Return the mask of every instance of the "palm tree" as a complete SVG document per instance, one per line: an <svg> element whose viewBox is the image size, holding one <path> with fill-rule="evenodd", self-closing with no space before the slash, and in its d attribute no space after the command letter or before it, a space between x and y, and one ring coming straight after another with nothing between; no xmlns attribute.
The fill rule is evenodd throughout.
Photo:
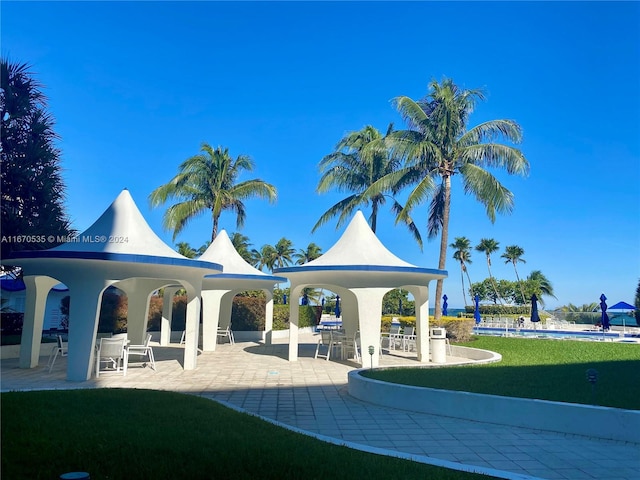
<svg viewBox="0 0 640 480"><path fill-rule="evenodd" d="M304 249L299 249L299 251L293 255L296 260L296 265L301 265L309 262L321 256L323 250L319 246L312 242Z"/></svg>
<svg viewBox="0 0 640 480"><path fill-rule="evenodd" d="M152 206L157 207L172 198L180 201L166 211L163 219L164 227L173 231L173 240L182 231L189 221L206 211L210 211L213 222L211 241L217 236L219 219L223 211L228 210L236 213L236 225L238 229L243 226L246 216L244 200L255 198L266 199L273 203L277 198L276 187L259 179L253 179L238 183L238 178L244 170L251 171L254 165L249 156L241 155L234 159L230 156L227 148L218 147L214 148L203 142L200 154L189 158L180 165L178 174L166 184L159 187L150 194L149 199Z"/></svg>
<svg viewBox="0 0 640 480"><path fill-rule="evenodd" d="M505 252L500 257L505 259L505 263L513 263L514 269L516 275L517 281L520 287L523 303L523 305L527 303L519 276L517 270L517 263L519 262L526 263L526 261L521 258L524 254L524 250L520 247L516 245L512 245L505 248Z"/></svg>
<svg viewBox="0 0 640 480"><path fill-rule="evenodd" d="M541 295L549 296L557 299L554 293L552 284L540 270L534 270L528 275L526 280L529 281L535 282L540 291L539 299L540 303L544 306L544 302Z"/></svg>
<svg viewBox="0 0 640 480"><path fill-rule="evenodd" d="M287 239L283 237L276 243L275 247L275 251L274 268L280 268L285 267L291 265L292 261L292 257L294 256L295 252L292 241Z"/></svg>
<svg viewBox="0 0 640 480"><path fill-rule="evenodd" d="M255 255L257 262L253 265L257 268L261 270L266 267L271 271L273 270L276 262L277 253L275 248L268 244L266 244L261 247L260 251L253 251L257 254Z"/></svg>
<svg viewBox="0 0 640 480"><path fill-rule="evenodd" d="M489 238L482 238L479 243L475 248L479 252L485 253L487 261L487 265L489 274L489 277L495 292L497 298L502 304L502 300L498 292L497 286L495 280L492 275L491 268L491 254L499 250L499 243L493 239Z"/></svg>
<svg viewBox="0 0 640 480"><path fill-rule="evenodd" d="M235 249L242 258L249 264L254 265L259 261L255 254L257 251L254 249L250 250L249 247L252 245L249 241L249 237L246 236L238 232L235 232L231 234L230 240Z"/></svg>
<svg viewBox="0 0 640 480"><path fill-rule="evenodd" d="M450 244L451 248L455 249L453 256L454 259L460 262L461 271L462 289L465 305L469 305L466 296L464 282L464 273L466 273L469 285L471 288L471 282L466 265L472 263L470 256L470 241L465 237L456 237L454 243Z"/></svg>
<svg viewBox="0 0 640 480"><path fill-rule="evenodd" d="M180 242L176 244L178 253L188 258L194 258L197 256L197 252L190 246L188 242Z"/></svg>
<svg viewBox="0 0 640 480"><path fill-rule="evenodd" d="M416 206L431 198L427 228L429 237L433 238L440 233L440 250L438 268L445 270L451 200L451 180L454 175L460 175L464 192L474 195L478 201L484 205L489 219L494 222L497 213L510 213L513 208L513 195L487 168L503 168L508 174L527 175L530 166L521 151L509 145L495 143L502 138L512 143L520 143L522 135L520 126L514 120L490 120L467 130L468 117L473 110L477 100L485 100L482 90L462 90L449 79L444 79L441 84L434 80L429 85L430 91L425 98L417 102L405 96L397 97L394 101L398 110L409 125L409 129L391 133L387 140L393 155L405 160L405 166L376 185L376 189L413 185L403 210L397 218L401 222ZM437 280L435 300L435 318L440 319L443 280Z"/></svg>
<svg viewBox="0 0 640 480"><path fill-rule="evenodd" d="M367 206L371 203L371 213L369 220L372 230L376 232L379 207L385 204L388 196L392 201L391 210L397 214L404 209L392 195L396 191L392 188L386 188L369 195L369 189L375 182L397 170L400 166L400 162L391 156L381 133L371 125L367 125L361 130L347 134L337 144L334 152L324 157L318 166L322 174L317 187L317 193L324 193L333 188L341 192L349 192L349 196L330 207L320 218L312 229L312 233L332 218L338 216L337 229L352 216L353 211L360 206ZM408 214L402 219L422 249L422 240L418 229ZM393 131L393 124L389 124L386 137Z"/></svg>

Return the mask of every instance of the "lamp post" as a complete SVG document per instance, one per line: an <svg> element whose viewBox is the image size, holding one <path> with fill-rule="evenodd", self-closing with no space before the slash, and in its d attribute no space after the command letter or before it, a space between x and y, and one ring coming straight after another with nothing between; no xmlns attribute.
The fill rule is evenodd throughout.
<svg viewBox="0 0 640 480"><path fill-rule="evenodd" d="M368 347L368 351L370 355L371 361L371 370L373 367L372 362L373 364L374 345L373 347L372 345Z"/></svg>

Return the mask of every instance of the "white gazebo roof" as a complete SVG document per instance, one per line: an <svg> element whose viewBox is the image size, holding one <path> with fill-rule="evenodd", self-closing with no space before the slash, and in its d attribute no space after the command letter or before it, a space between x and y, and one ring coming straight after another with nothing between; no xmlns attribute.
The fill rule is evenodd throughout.
<svg viewBox="0 0 640 480"><path fill-rule="evenodd" d="M269 275L257 269L246 262L235 249L226 231L222 229L217 236L207 249L199 258L199 260L216 263L222 265L223 269L223 274L212 275L205 277L205 288L210 288L215 286L228 284L232 280L242 283L246 283L246 288L250 288L256 286L255 282L260 282L261 285L287 282L286 278Z"/></svg>
<svg viewBox="0 0 640 480"><path fill-rule="evenodd" d="M447 277L447 272L443 270L422 268L411 264L401 259L389 251L379 240L369 226L362 212L358 211L338 241L321 257L302 265L275 269L276 273L283 274L292 280L295 276L297 283L307 283L332 284L348 288L392 284L402 285L411 284L421 284L426 280Z"/></svg>

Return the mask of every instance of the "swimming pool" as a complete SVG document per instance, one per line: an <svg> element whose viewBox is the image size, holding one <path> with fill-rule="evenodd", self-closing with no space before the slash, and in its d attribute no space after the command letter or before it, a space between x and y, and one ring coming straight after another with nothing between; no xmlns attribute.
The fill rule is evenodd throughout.
<svg viewBox="0 0 640 480"><path fill-rule="evenodd" d="M639 339L638 334L632 333L626 333L615 331L604 332L598 331L583 331L528 329L510 329L491 327L474 327L473 332L480 335L507 336L537 338L574 339L578 340L583 339L598 341L622 341L630 343L636 343Z"/></svg>

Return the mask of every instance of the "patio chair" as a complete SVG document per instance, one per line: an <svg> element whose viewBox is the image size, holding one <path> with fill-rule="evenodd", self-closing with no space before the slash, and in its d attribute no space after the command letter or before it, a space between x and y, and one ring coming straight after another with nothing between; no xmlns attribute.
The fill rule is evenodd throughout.
<svg viewBox="0 0 640 480"><path fill-rule="evenodd" d="M67 356L68 352L67 345L64 344L61 335L57 335L56 344L52 349L47 365L49 372L51 372L56 359L58 355L63 356Z"/></svg>
<svg viewBox="0 0 640 480"><path fill-rule="evenodd" d="M222 342L226 338L227 338L230 344L235 344L233 333L229 326L228 325L225 329L218 328L217 332L217 336L218 340Z"/></svg>
<svg viewBox="0 0 640 480"><path fill-rule="evenodd" d="M328 361L330 357L331 349L331 330L320 330L320 338L317 345L314 357L316 360L319 356L324 358ZM326 352L323 354L320 353L321 346L326 348Z"/></svg>
<svg viewBox="0 0 640 480"><path fill-rule="evenodd" d="M401 346L402 342L402 336L400 332L401 324L391 324L389 332L381 332L381 339L380 350L382 351L384 341L387 340L387 350L395 350L396 346Z"/></svg>
<svg viewBox="0 0 640 480"><path fill-rule="evenodd" d="M412 350L416 350L416 342L415 327L406 327L401 337L402 341L402 347L403 351L409 352Z"/></svg>
<svg viewBox="0 0 640 480"><path fill-rule="evenodd" d="M144 345L127 345L127 356L129 359L132 355L144 358L143 359L143 368L148 364L144 361L145 357L148 361L152 369L155 370L155 361L152 347L149 345L153 334L148 334L145 341Z"/></svg>
<svg viewBox="0 0 640 480"><path fill-rule="evenodd" d="M110 371L119 373L122 368L123 376L126 376L127 366L127 351L125 347L127 340L123 336L122 338L101 338L96 354L96 377L99 377L100 371L107 371L105 370L101 370L101 366L105 364L110 367Z"/></svg>
<svg viewBox="0 0 640 480"><path fill-rule="evenodd" d="M344 360L348 359L352 356L358 363L360 360L360 353L358 344L359 336L358 332L356 332L352 335L345 335L341 340L341 347L342 359Z"/></svg>

